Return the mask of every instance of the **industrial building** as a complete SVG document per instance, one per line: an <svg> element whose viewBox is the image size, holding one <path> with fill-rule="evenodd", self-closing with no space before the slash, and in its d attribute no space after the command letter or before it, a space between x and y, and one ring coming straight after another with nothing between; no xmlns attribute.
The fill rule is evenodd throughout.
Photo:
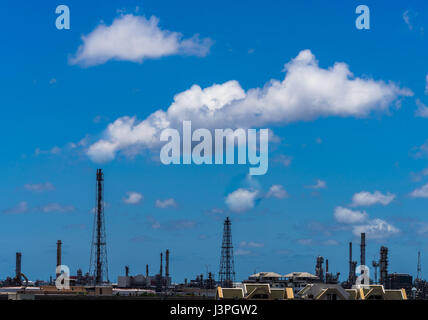
<svg viewBox="0 0 428 320"><path fill-rule="evenodd" d="M56 277L47 281L42 280L30 281L23 271L23 256L21 252L15 252L15 273L0 282L0 298L6 296L11 299L37 299L40 295L81 296L154 296L183 295L187 297L202 297L222 299L262 299L281 300L285 299L346 300L367 300L378 299L383 300L428 299L428 282L421 278L420 252L418 255L417 275L415 279L409 274L389 273L389 249L382 245L379 250L379 259L371 262L374 272L366 282L357 283L357 261L353 260L353 243L349 242L348 263L350 268L345 282L339 283L340 273L333 273L328 259L322 256L314 257L314 274L307 272L276 273L271 271L254 273L241 283L237 283L235 277L235 264L232 237L232 220L228 217L224 219L219 271L216 278L215 274L207 270L206 274L199 274L192 280L179 284L173 284L170 267L170 249L160 253L159 273L149 275L149 264L145 271L132 274L130 266L124 266L124 275L117 277L117 284L110 283L108 269L107 248L104 209L104 172L98 168L95 176L96 188L95 193L96 197L89 269L85 274L79 267L75 275L68 275L70 287L61 289L55 285L56 279L63 279L61 284L65 284L62 274L62 240L56 240ZM366 265L366 234L361 232L359 265Z"/></svg>

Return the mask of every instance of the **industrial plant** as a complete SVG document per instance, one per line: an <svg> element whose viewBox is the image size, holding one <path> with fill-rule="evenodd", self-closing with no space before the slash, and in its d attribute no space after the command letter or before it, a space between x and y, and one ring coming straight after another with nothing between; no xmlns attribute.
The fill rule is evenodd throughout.
<svg viewBox="0 0 428 320"><path fill-rule="evenodd" d="M322 256L314 257L314 273L301 271L284 274L269 271L254 273L241 282L236 281L232 236L232 220L228 217L224 220L219 269L217 277L213 272L201 273L192 280L185 279L183 283L173 283L170 266L170 255L174 253L167 249L159 254L159 267L156 272L151 274L148 263L143 273L134 273L131 267L127 265L123 267L124 273L114 281L109 279L104 206L104 174L101 168L96 170L96 200L91 247L90 264L87 273L78 268L75 275L71 275L69 271L62 268L62 240L56 240L56 272L55 279L31 281L25 274L22 252L16 252L16 261L15 274L0 281L0 299L18 300L65 299L93 299L107 297L116 297L120 299L143 299L149 297L153 299L223 299L318 300L395 300L428 299L428 282L421 278L421 256L418 252L417 274L415 279L409 274L396 273L389 270L389 249L383 245L379 249L379 259L371 262L373 274L368 272L370 263L366 261L366 233L361 233L359 248L360 254L359 261L355 261L353 255L353 243L349 241L349 272L345 281L340 282L340 273L333 273L328 258Z"/></svg>

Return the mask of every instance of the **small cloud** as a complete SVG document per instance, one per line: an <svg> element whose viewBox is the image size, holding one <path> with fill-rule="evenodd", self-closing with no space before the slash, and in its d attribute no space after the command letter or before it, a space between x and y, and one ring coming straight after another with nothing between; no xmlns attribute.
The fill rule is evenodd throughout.
<svg viewBox="0 0 428 320"><path fill-rule="evenodd" d="M241 241L239 244L240 247L258 248L264 247L264 243L260 243L252 241L246 242L248 241Z"/></svg>
<svg viewBox="0 0 428 320"><path fill-rule="evenodd" d="M54 78L52 78L51 80L50 78L49 84L51 84L51 85L56 83L58 81Z"/></svg>
<svg viewBox="0 0 428 320"><path fill-rule="evenodd" d="M392 225L383 220L379 219L373 219L375 220L370 220L367 224L355 226L353 229L353 234L357 236L364 232L368 239L383 239L399 233L400 230Z"/></svg>
<svg viewBox="0 0 428 320"><path fill-rule="evenodd" d="M326 246L334 246L339 245L339 242L333 239L328 239L330 240L323 241L322 244Z"/></svg>
<svg viewBox="0 0 428 320"><path fill-rule="evenodd" d="M288 196L289 196L287 192L283 187L282 185L272 185L266 195L267 199L268 198L272 197L280 199L288 198Z"/></svg>
<svg viewBox="0 0 428 320"><path fill-rule="evenodd" d="M426 75L425 80L425 94L428 95L428 75Z"/></svg>
<svg viewBox="0 0 428 320"><path fill-rule="evenodd" d="M235 255L238 256L243 256L250 255L252 252L249 250L242 249L238 249L235 251Z"/></svg>
<svg viewBox="0 0 428 320"><path fill-rule="evenodd" d="M423 169L422 171L414 173L415 172L412 172L410 173L412 180L417 182L421 180L423 177L428 176L428 168Z"/></svg>
<svg viewBox="0 0 428 320"><path fill-rule="evenodd" d="M288 167L291 163L293 158L290 156L284 155L280 155L274 159L274 161L280 163L286 167Z"/></svg>
<svg viewBox="0 0 428 320"><path fill-rule="evenodd" d="M34 211L40 211L46 213L56 212L61 213L70 212L75 210L75 208L73 206L69 205L65 205L65 206L58 203L49 203L49 204L34 208Z"/></svg>
<svg viewBox="0 0 428 320"><path fill-rule="evenodd" d="M251 54L255 52L255 49L252 48L248 50L248 54Z"/></svg>
<svg viewBox="0 0 428 320"><path fill-rule="evenodd" d="M33 184L25 184L24 187L27 190L35 192L41 192L54 190L56 188L49 182L45 182L47 183Z"/></svg>
<svg viewBox="0 0 428 320"><path fill-rule="evenodd" d="M157 221L154 217L148 215L147 220L149 224L152 229L156 229L168 231L178 231L182 230L195 228L197 224L196 221L187 219L169 220L162 222Z"/></svg>
<svg viewBox="0 0 428 320"><path fill-rule="evenodd" d="M342 207L338 206L340 207L336 207L334 212L334 216L337 222L347 224L354 224L364 222L368 217L367 213L364 211L356 211L346 208Z"/></svg>
<svg viewBox="0 0 428 320"><path fill-rule="evenodd" d="M362 206L371 206L376 204L380 204L384 206L388 205L394 200L396 196L393 194L388 192L387 194L382 194L381 192L377 191L373 193L367 192L368 191L363 191L353 195L352 202L351 206L352 205L353 207Z"/></svg>
<svg viewBox="0 0 428 320"><path fill-rule="evenodd" d="M18 205L12 208L3 210L3 213L8 214L19 214L27 212L29 210L28 203L25 201L21 201Z"/></svg>
<svg viewBox="0 0 428 320"><path fill-rule="evenodd" d="M256 200L260 193L256 190L240 188L234 191L227 196L225 202L231 211L238 212L243 212L254 208Z"/></svg>
<svg viewBox="0 0 428 320"><path fill-rule="evenodd" d="M141 193L135 192L127 192L127 195L124 199L123 197L123 202L127 204L130 204L135 205L139 203L140 203L143 198L143 196Z"/></svg>
<svg viewBox="0 0 428 320"><path fill-rule="evenodd" d="M428 140L426 140L422 145L414 148L413 149L417 151L413 154L414 157L418 159L419 158L423 158L428 157Z"/></svg>
<svg viewBox="0 0 428 320"><path fill-rule="evenodd" d="M322 144L323 141L322 140L320 137L317 137L315 140L316 143L318 144Z"/></svg>
<svg viewBox="0 0 428 320"><path fill-rule="evenodd" d="M317 179L315 184L313 185L306 186L308 187L306 188L317 189L325 189L327 186L326 182L322 180L318 179Z"/></svg>
<svg viewBox="0 0 428 320"><path fill-rule="evenodd" d="M428 108L425 104L420 101L420 99L417 99L416 102L417 107L418 107L416 111L415 112L415 116L424 118L428 118Z"/></svg>
<svg viewBox="0 0 428 320"><path fill-rule="evenodd" d="M164 209L170 207L177 207L177 205L176 201L172 198L164 200L156 200L155 205L157 208L161 208Z"/></svg>
<svg viewBox="0 0 428 320"><path fill-rule="evenodd" d="M410 18L411 20L410 14L411 16L411 12L408 10L407 10L403 13L402 17L407 26L408 26L409 30L412 30L413 29L413 25L411 23Z"/></svg>
<svg viewBox="0 0 428 320"><path fill-rule="evenodd" d="M56 146L49 150L41 150L40 148L36 148L35 153L36 156L43 155L47 155L51 154L53 155L57 155L61 153L61 148L57 146Z"/></svg>
<svg viewBox="0 0 428 320"><path fill-rule="evenodd" d="M428 184L426 184L420 188L416 189L410 193L410 196L413 198L428 198Z"/></svg>

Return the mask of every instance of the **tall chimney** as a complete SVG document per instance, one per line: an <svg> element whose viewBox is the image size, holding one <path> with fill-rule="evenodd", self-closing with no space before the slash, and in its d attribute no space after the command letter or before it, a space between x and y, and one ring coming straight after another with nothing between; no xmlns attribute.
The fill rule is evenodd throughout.
<svg viewBox="0 0 428 320"><path fill-rule="evenodd" d="M16 277L17 281L20 281L21 277L21 260L22 254L20 252L16 252Z"/></svg>
<svg viewBox="0 0 428 320"><path fill-rule="evenodd" d="M170 277L169 276L169 251L167 248L166 253L166 255L165 260L166 258L165 274L166 278Z"/></svg>
<svg viewBox="0 0 428 320"><path fill-rule="evenodd" d="M365 233L361 233L361 242L360 247L361 251L360 262L361 265L365 265L365 249L366 245L365 240Z"/></svg>
<svg viewBox="0 0 428 320"><path fill-rule="evenodd" d="M127 278L129 275L129 266L125 266L125 274Z"/></svg>
<svg viewBox="0 0 428 320"><path fill-rule="evenodd" d="M352 282L352 254L352 242L349 242L349 277L348 277L350 282Z"/></svg>
<svg viewBox="0 0 428 320"><path fill-rule="evenodd" d="M163 254L161 251L160 256L160 272L159 274L161 278L162 276L163 272L162 268L163 269L162 265L163 261Z"/></svg>
<svg viewBox="0 0 428 320"><path fill-rule="evenodd" d="M62 244L61 240L58 240L57 243L57 261L56 265L57 267L61 265L62 265L62 253L61 248ZM60 274L58 273L56 273L56 277L57 279Z"/></svg>
<svg viewBox="0 0 428 320"><path fill-rule="evenodd" d="M146 264L146 277L150 276L149 275L149 266L150 265Z"/></svg>
<svg viewBox="0 0 428 320"><path fill-rule="evenodd" d="M326 259L326 273L330 272L329 271L329 268L328 259Z"/></svg>

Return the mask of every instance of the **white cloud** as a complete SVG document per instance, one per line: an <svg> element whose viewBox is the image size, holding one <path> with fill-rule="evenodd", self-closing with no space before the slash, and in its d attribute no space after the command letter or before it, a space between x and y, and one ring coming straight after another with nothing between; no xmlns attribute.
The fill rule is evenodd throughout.
<svg viewBox="0 0 428 320"><path fill-rule="evenodd" d="M307 188L318 189L323 189L327 187L327 185L325 181L318 179L317 179L316 183L313 185L307 186Z"/></svg>
<svg viewBox="0 0 428 320"><path fill-rule="evenodd" d="M428 95L428 75L426 75L425 82L425 94Z"/></svg>
<svg viewBox="0 0 428 320"><path fill-rule="evenodd" d="M241 256L250 255L252 252L249 250L242 249L238 249L235 251L235 255L237 256Z"/></svg>
<svg viewBox="0 0 428 320"><path fill-rule="evenodd" d="M47 183L31 184L25 184L24 187L27 190L36 192L40 192L53 190L55 189L53 185L49 182L45 182Z"/></svg>
<svg viewBox="0 0 428 320"><path fill-rule="evenodd" d="M38 207L33 210L37 211L41 211L45 213L57 212L62 213L74 211L75 209L74 207L69 205L65 205L65 206L58 203L49 203L49 204Z"/></svg>
<svg viewBox="0 0 428 320"><path fill-rule="evenodd" d="M189 39L182 39L181 33L162 30L159 26L159 19L154 16L147 19L143 16L134 16L132 13L118 16L110 26L103 24L98 25L93 31L82 37L83 44L79 47L75 56L70 59L70 64L78 64L84 66L90 66L103 64L110 60L122 60L142 63L141 62L146 59L154 59L166 56L181 54L182 55L188 55L205 56L209 51L212 42L209 38L201 39L196 35Z"/></svg>
<svg viewBox="0 0 428 320"><path fill-rule="evenodd" d="M123 197L123 202L127 204L132 204L134 205L140 203L143 198L143 196L141 193L135 192L127 192L127 195L124 199Z"/></svg>
<svg viewBox="0 0 428 320"><path fill-rule="evenodd" d="M172 198L161 201L163 200L156 200L155 206L158 208L165 208L172 207L176 207L177 205L176 201Z"/></svg>
<svg viewBox="0 0 428 320"><path fill-rule="evenodd" d="M217 128L246 128L270 125L279 126L298 121L306 121L328 116L349 117L365 117L374 112L387 112L394 101L398 103L399 97L413 95L410 90L400 88L393 84L366 78L355 77L345 63L336 63L328 69L320 68L316 59L310 50L303 50L290 62L285 65L286 75L283 81L271 80L265 86L244 91L238 82L233 80L220 84L215 84L204 89L195 84L189 89L176 95L173 102L166 111L158 110L140 122L134 117L124 116L109 124L102 139L91 145L87 151L88 156L95 162L111 161L119 151L126 156L132 156L146 149L160 146L159 135L164 128L181 128L183 119L192 121L192 127Z"/></svg>
<svg viewBox="0 0 428 320"><path fill-rule="evenodd" d="M334 216L336 220L340 223L351 224L361 223L367 220L368 216L366 212L364 211L357 211L342 207L341 208L340 206L335 208L334 212Z"/></svg>
<svg viewBox="0 0 428 320"><path fill-rule="evenodd" d="M400 232L400 230L383 220L379 219L375 219L374 220L370 220L367 224L355 226L353 228L353 234L358 236L365 231L367 238L372 239L382 239L391 236Z"/></svg>
<svg viewBox="0 0 428 320"><path fill-rule="evenodd" d="M411 24L410 17L410 11L408 10L406 10L403 14L402 16L404 21L410 30L414 29L413 28L413 25Z"/></svg>
<svg viewBox="0 0 428 320"><path fill-rule="evenodd" d="M394 200L396 196L393 194L388 192L387 194L382 194L381 192L377 191L373 193L363 191L353 195L352 202L352 206L356 207L357 206L369 206L377 204L381 204L385 206L389 204Z"/></svg>
<svg viewBox="0 0 428 320"><path fill-rule="evenodd" d="M21 201L18 205L12 208L3 210L3 213L8 214L19 214L27 212L29 210L28 203L25 201Z"/></svg>
<svg viewBox="0 0 428 320"><path fill-rule="evenodd" d="M415 116L426 118L428 118L428 107L418 99L416 101L417 108L418 107L416 111L415 112Z"/></svg>
<svg viewBox="0 0 428 320"><path fill-rule="evenodd" d="M227 195L225 202L231 211L237 212L241 212L246 211L251 209L255 207L255 202L259 194L258 190L252 190L240 188Z"/></svg>
<svg viewBox="0 0 428 320"><path fill-rule="evenodd" d="M282 185L272 185L266 195L267 198L272 197L280 199L286 198L288 197L288 193L287 192L283 187Z"/></svg>
<svg viewBox="0 0 428 320"><path fill-rule="evenodd" d="M410 193L410 196L414 198L428 198L428 184L426 184L420 188L416 189Z"/></svg>

